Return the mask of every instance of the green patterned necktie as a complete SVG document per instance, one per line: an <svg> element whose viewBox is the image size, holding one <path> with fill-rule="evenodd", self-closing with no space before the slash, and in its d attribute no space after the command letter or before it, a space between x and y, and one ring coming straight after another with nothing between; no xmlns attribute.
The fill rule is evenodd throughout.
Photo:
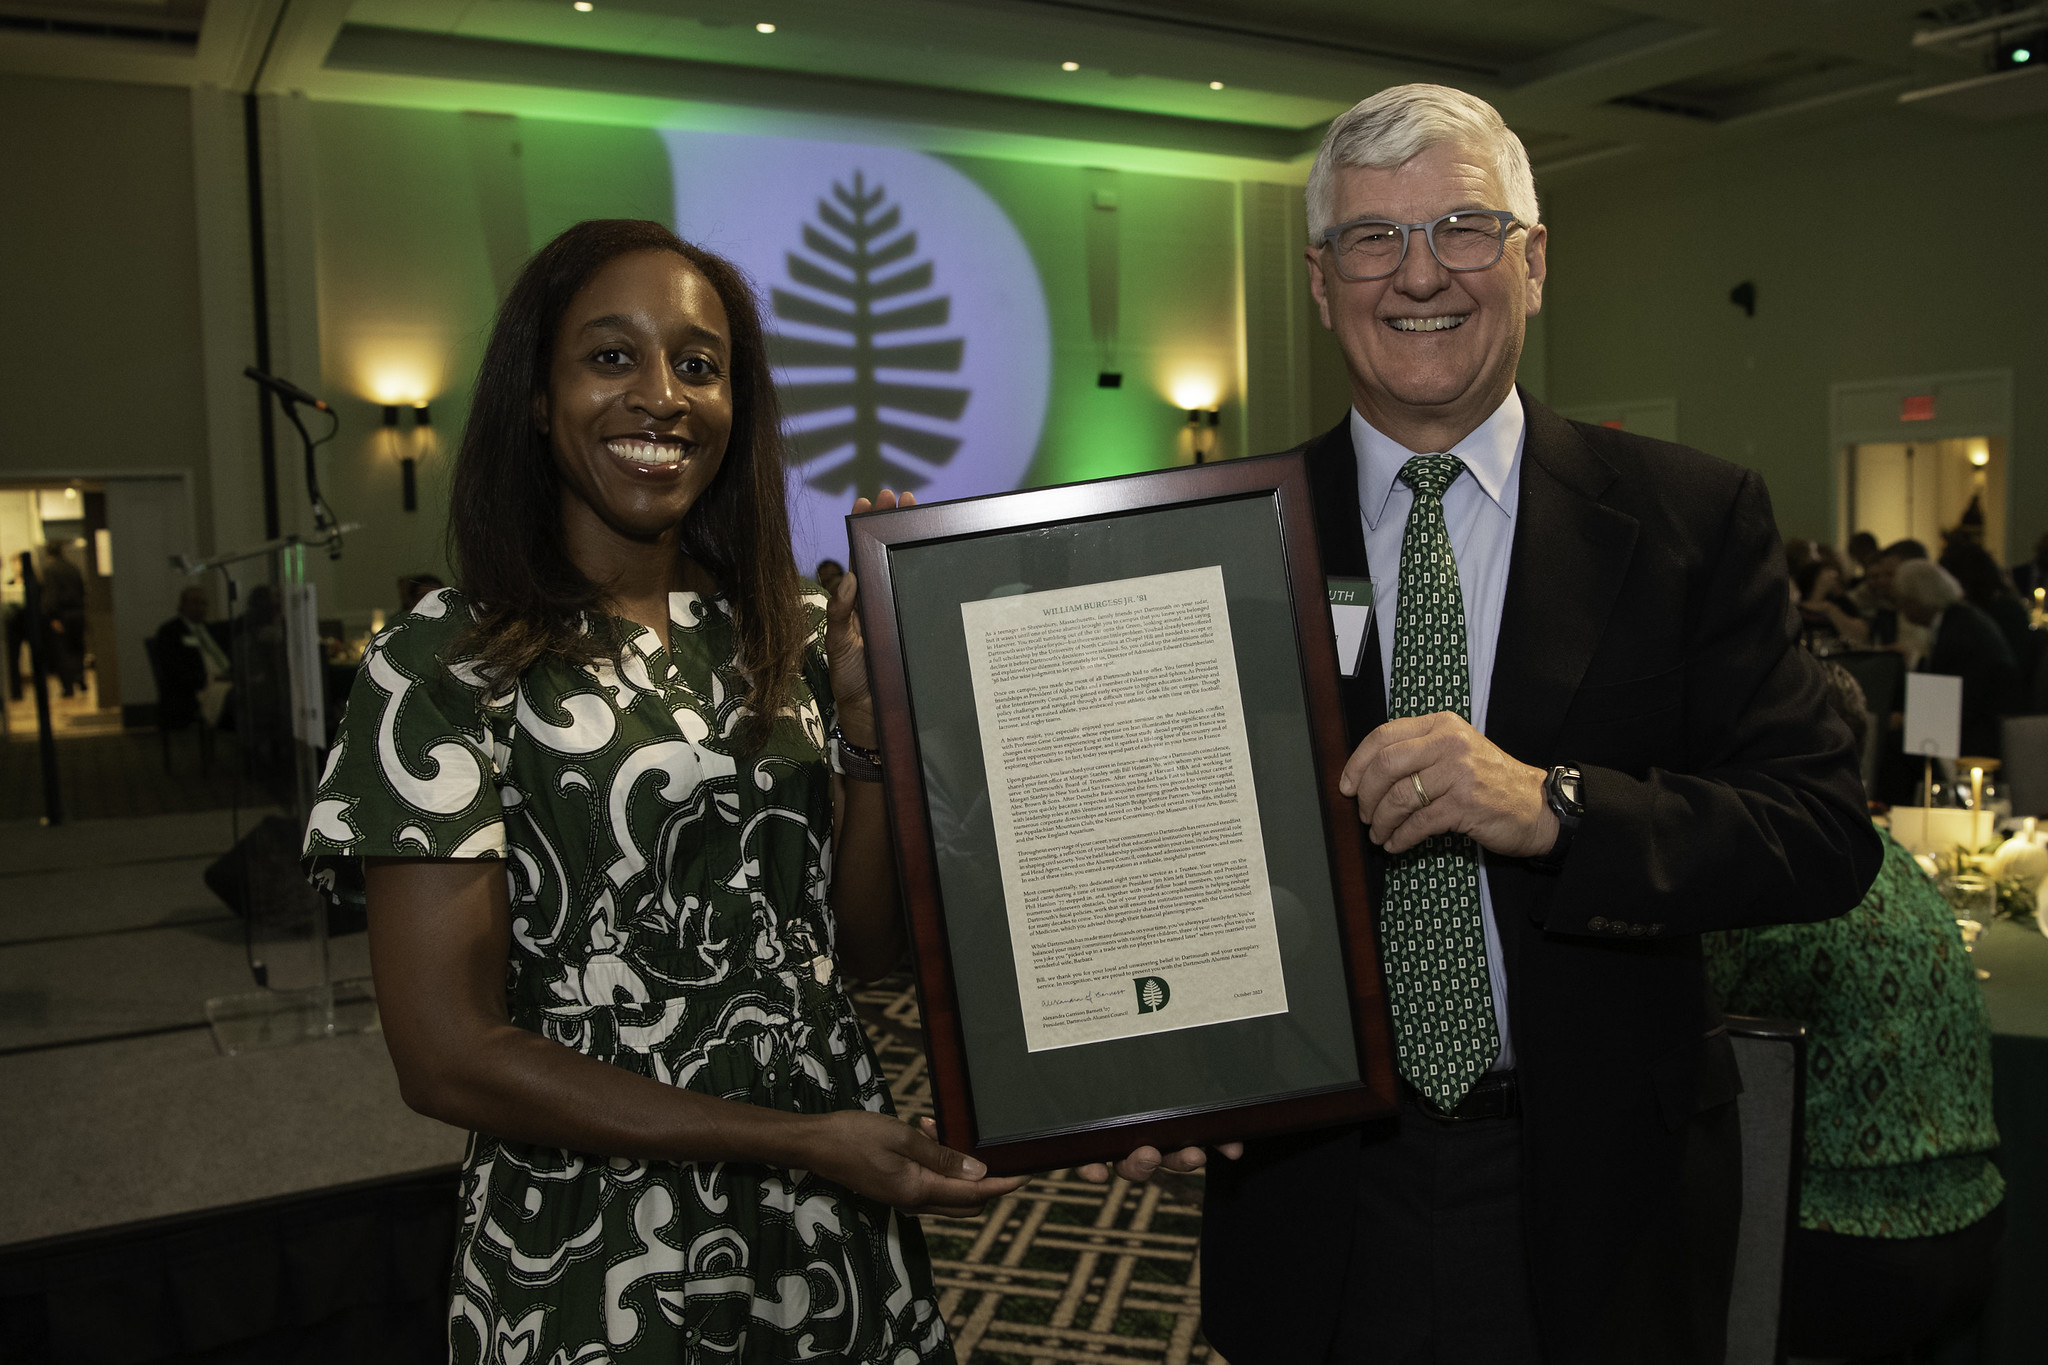
<svg viewBox="0 0 2048 1365"><path fill-rule="evenodd" d="M1467 834L1440 834L1387 861L1382 937L1401 1074L1425 1097L1444 1110L1453 1109L1498 1054L1499 1044L1482 924L1477 845ZM1398 475L1415 492L1402 542L1388 719L1450 711L1470 721L1470 678L1462 589L1442 507L1443 494L1466 469L1457 455L1439 454L1412 457Z"/></svg>

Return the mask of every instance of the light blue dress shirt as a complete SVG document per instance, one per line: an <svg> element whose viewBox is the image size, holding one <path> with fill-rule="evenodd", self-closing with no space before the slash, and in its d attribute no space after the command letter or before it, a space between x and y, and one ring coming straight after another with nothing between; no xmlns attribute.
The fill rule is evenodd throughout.
<svg viewBox="0 0 2048 1365"><path fill-rule="evenodd" d="M1484 734L1499 630L1503 612L1519 496L1519 477L1527 420L1518 392L1512 390L1495 413L1451 450L1467 467L1443 494L1443 510L1462 588L1470 667L1471 724ZM1422 452L1412 452L1375 429L1354 408L1349 420L1356 459L1359 499L1381 651L1383 695L1388 695L1398 607L1401 548L1414 493L1397 476L1407 460ZM1479 880L1488 969L1501 1048L1492 1070L1513 1066L1504 965L1484 855L1481 851Z"/></svg>

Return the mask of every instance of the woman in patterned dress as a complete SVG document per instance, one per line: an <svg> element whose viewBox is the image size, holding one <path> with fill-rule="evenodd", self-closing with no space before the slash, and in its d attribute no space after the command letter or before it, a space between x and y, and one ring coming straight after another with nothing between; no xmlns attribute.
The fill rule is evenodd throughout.
<svg viewBox="0 0 2048 1365"><path fill-rule="evenodd" d="M888 971L903 947L879 785L846 780L836 802L828 751L875 744L852 578L830 598L797 578L788 537L779 428L755 301L734 269L650 222L580 223L535 255L505 302L486 353L455 474L450 532L463 586L432 593L372 644L318 792L305 846L314 877L338 896L367 898L379 1008L404 1097L418 1111L470 1130L449 1328L451 1360L567 1365L603 1362L952 1361L914 1211L968 1214L1015 1186L892 1117L888 1090L840 980ZM839 750L849 778L877 774Z"/></svg>
<svg viewBox="0 0 2048 1365"><path fill-rule="evenodd" d="M1875 881L1858 906L1835 920L1710 933L1703 937L1709 979L1730 1012L1798 1020L1809 1028L1798 1220L1786 1239L1779 1348L1799 1358L1932 1360L1935 1347L1977 1312L1994 1279L2005 1231L2004 1180L1990 1153L1997 1149L1989 1013L1953 912L1909 851L1882 830L1885 858ZM1846 667L1823 660L1828 700L1861 748L1869 721L1864 694Z"/></svg>

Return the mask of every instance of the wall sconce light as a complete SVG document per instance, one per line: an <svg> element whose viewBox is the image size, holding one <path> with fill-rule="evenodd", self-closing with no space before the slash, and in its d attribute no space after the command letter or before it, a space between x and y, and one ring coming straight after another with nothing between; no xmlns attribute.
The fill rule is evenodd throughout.
<svg viewBox="0 0 2048 1365"><path fill-rule="evenodd" d="M1202 464L1215 455L1216 442L1213 434L1220 425L1220 411L1216 409L1189 408L1187 412L1187 421L1195 464ZM1205 430L1212 434L1205 453L1202 436Z"/></svg>
<svg viewBox="0 0 2048 1365"><path fill-rule="evenodd" d="M399 434L400 418L400 407L394 404L384 404L382 408L382 426L386 433L385 441L392 449L409 452L401 455L399 460L401 475L403 511L410 512L417 511L416 460L409 446L402 445ZM413 408L415 430L431 425L427 405L420 404Z"/></svg>

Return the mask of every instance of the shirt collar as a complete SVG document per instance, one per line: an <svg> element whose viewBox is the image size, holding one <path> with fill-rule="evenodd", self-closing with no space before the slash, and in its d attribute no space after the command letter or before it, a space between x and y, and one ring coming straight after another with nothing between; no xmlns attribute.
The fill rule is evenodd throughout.
<svg viewBox="0 0 2048 1365"><path fill-rule="evenodd" d="M1526 415L1518 390L1513 388L1492 415L1448 452L1460 457L1485 494L1512 518L1516 502L1512 482L1526 431ZM1372 427L1354 407L1350 414L1351 437L1358 460L1358 482L1361 510L1368 527L1377 528L1404 464L1416 454Z"/></svg>

